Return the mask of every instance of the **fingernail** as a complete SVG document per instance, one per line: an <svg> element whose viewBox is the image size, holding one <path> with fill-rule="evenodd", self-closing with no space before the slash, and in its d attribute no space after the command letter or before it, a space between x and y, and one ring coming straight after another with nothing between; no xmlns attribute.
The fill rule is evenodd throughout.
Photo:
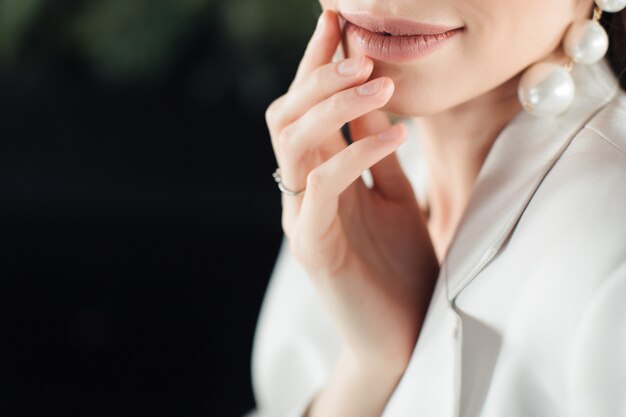
<svg viewBox="0 0 626 417"><path fill-rule="evenodd" d="M381 90L384 80L384 79L381 78L374 80L367 83L358 87L357 90L358 93L364 96L371 96L377 94Z"/></svg>
<svg viewBox="0 0 626 417"><path fill-rule="evenodd" d="M340 62L337 67L337 71L342 75L355 75L359 70L361 66L362 60L363 59L349 58Z"/></svg>
<svg viewBox="0 0 626 417"><path fill-rule="evenodd" d="M404 133L404 128L402 124L398 124L393 126L387 130L382 132L377 135L380 140L387 141L391 141L396 140L402 137Z"/></svg>

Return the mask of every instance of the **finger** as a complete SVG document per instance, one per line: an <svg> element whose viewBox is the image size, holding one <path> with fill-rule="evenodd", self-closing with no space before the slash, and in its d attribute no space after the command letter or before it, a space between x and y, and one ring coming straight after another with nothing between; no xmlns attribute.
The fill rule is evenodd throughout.
<svg viewBox="0 0 626 417"><path fill-rule="evenodd" d="M329 63L334 55L340 40L340 31L338 19L336 13L330 10L325 10L320 17L314 34L308 44L293 81L289 89L290 90L301 82L304 77L320 66Z"/></svg>
<svg viewBox="0 0 626 417"><path fill-rule="evenodd" d="M396 153L394 152L381 160L370 168L370 172L374 183L373 189L377 191L386 198L391 199L405 197L413 192L412 187L405 174L401 166ZM388 129L391 125L389 118L383 111L377 110L361 116L350 123L350 132L353 139L357 140Z"/></svg>
<svg viewBox="0 0 626 417"><path fill-rule="evenodd" d="M338 62L347 58L348 58L344 52L344 48L342 42L339 42L335 51L332 58L332 62ZM344 35L343 27L340 23L340 36L343 37Z"/></svg>
<svg viewBox="0 0 626 417"><path fill-rule="evenodd" d="M372 135L387 129L392 125L386 113L380 110L376 110L361 116L350 122L350 133L352 138L356 140L368 136Z"/></svg>
<svg viewBox="0 0 626 417"><path fill-rule="evenodd" d="M373 71L373 62L370 58L363 56L358 58L352 58L324 65L317 68L303 79L298 86L294 87L284 98L280 103L279 116L273 121L279 129L299 118L315 105L340 91L359 85L366 81Z"/></svg>
<svg viewBox="0 0 626 417"><path fill-rule="evenodd" d="M277 148L275 152L282 172L285 186L293 190L302 189L306 184L306 176L311 167L302 164L307 153L323 150L329 154L329 158L346 147L346 143L340 132L341 127L346 123L364 114L381 107L391 98L394 88L393 81L386 77L381 77L358 87L339 92L310 109L304 116L282 130L277 141Z"/></svg>
<svg viewBox="0 0 626 417"><path fill-rule="evenodd" d="M283 129L278 139L278 146L277 153L279 157L284 155L285 159L296 160L298 156L317 148L328 142L328 138L341 129L344 124L372 111L384 106L393 95L394 87L393 81L387 77L380 77L358 87L341 91L312 107L309 111L296 121Z"/></svg>
<svg viewBox="0 0 626 417"><path fill-rule="evenodd" d="M355 91L360 101L374 98L373 106L383 106L393 92L393 85L385 86L383 78L378 94L369 95L361 94L357 88L352 92L342 92L334 105L330 101L313 110L312 114L308 114L301 126L296 125L289 129L285 129L278 140L272 140L278 162L281 167L283 185L290 190L295 191L303 189L306 184L306 177L312 165L302 164L306 153L317 148L322 160L312 166L315 166L348 147L340 131L341 126L354 117L358 117L359 113L350 113L332 112L324 106L334 106L348 109L352 111L358 110L362 106L349 106L349 100L354 100ZM282 195L283 227L287 235L299 213L302 201L302 194L296 196ZM309 93L302 93L299 97L304 104L299 104L295 99L289 104L282 102L284 106L296 107L300 106L310 108L311 103L306 103L308 97L318 94L327 95L324 91L332 91L337 89L337 85L332 86L322 83L321 91L315 92L315 83L311 82L302 89L310 88ZM363 63L371 62L365 69L364 78L368 78L372 65L371 60L365 59ZM326 117L331 115L337 119L330 123L325 122L321 123L319 117ZM338 71L333 65L319 68L316 72L329 71ZM364 89L368 94L372 93L371 86ZM363 110L363 112L370 111L371 105ZM326 76L318 79L326 79L332 77Z"/></svg>
<svg viewBox="0 0 626 417"><path fill-rule="evenodd" d="M339 195L354 182L361 174L365 170L396 150L405 141L407 130L403 124L398 124L379 134L362 139L354 143L309 173L306 188L299 219L299 227L303 227L303 233L311 239L311 245L327 233L337 214Z"/></svg>
<svg viewBox="0 0 626 417"><path fill-rule="evenodd" d="M340 46L338 40L334 40L336 27L337 15L331 11L324 11L319 17L316 29L306 49L304 56L301 61L296 75L289 89L290 92L303 79L318 67L329 62L328 54L337 56ZM276 133L287 123L281 123L281 121L287 118L281 117L282 110L287 108L283 105L287 97L287 93L272 102L268 107L265 113L265 117L272 139L276 138ZM330 54L331 45L335 44L335 51Z"/></svg>

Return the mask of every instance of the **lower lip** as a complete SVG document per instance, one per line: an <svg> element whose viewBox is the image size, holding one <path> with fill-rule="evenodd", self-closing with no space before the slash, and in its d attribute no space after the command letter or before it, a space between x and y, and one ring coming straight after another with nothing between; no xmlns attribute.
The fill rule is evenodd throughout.
<svg viewBox="0 0 626 417"><path fill-rule="evenodd" d="M441 47L462 32L463 28L457 28L441 34L425 35L416 35L388 36L378 33L372 32L346 21L345 28L345 33L347 38L352 41L355 46L372 59L385 61L402 62L416 59L424 56Z"/></svg>

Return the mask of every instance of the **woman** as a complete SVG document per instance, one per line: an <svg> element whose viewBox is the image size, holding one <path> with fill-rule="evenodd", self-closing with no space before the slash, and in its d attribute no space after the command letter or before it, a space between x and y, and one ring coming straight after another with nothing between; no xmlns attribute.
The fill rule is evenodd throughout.
<svg viewBox="0 0 626 417"><path fill-rule="evenodd" d="M616 76L625 60L623 0L593 0L433 1L396 0L390 1L322 0L323 12L289 91L270 105L266 117L279 168L274 176L282 192L284 241L259 318L253 354L253 380L258 409L254 414L265 417L398 416L626 416L626 138L626 96ZM403 117L405 122L392 126L385 114ZM341 128L347 122L352 143L346 143ZM611 31L606 57L607 39L597 20ZM338 47L348 59L333 62Z"/></svg>

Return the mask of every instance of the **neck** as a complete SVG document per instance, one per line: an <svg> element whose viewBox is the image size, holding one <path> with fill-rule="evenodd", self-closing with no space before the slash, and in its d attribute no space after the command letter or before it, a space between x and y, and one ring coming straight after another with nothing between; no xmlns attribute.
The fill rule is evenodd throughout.
<svg viewBox="0 0 626 417"><path fill-rule="evenodd" d="M469 200L476 178L485 159L499 133L510 120L522 109L517 98L517 84L520 77L515 77L497 88L470 101L436 114L414 118L415 124L418 130L429 174L427 189L428 213L428 224L438 255L441 260Z"/></svg>

